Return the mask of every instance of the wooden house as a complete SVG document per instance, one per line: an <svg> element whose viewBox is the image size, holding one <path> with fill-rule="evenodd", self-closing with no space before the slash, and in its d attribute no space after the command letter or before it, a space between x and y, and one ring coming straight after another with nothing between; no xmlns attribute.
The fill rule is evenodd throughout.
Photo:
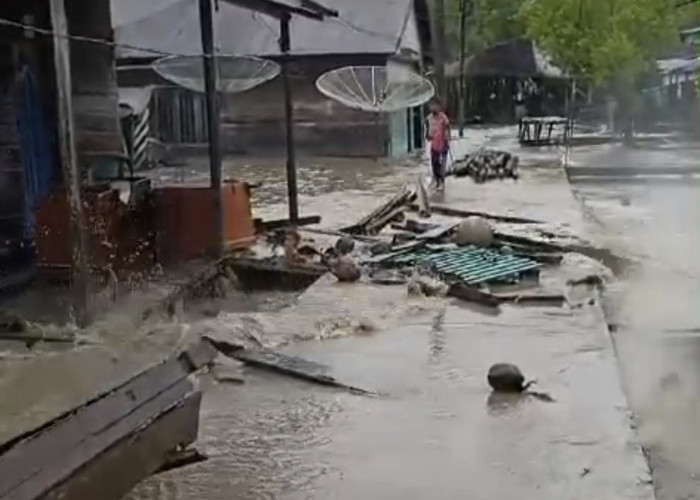
<svg viewBox="0 0 700 500"><path fill-rule="evenodd" d="M340 13L338 18L325 23L299 18L291 21L291 73L294 104L296 148L300 155L312 156L377 157L404 155L422 146L422 122L420 109L412 109L385 115L353 110L326 98L315 87L315 80L326 71L344 66L385 65L390 58L396 58L403 64L421 72L430 50L430 25L426 0L327 0L324 4ZM157 138L170 145L191 148L206 141L203 97L195 93L172 86L156 77L147 65L155 59L154 54L128 49L118 51L119 87L134 87L158 84L151 103L152 129ZM256 156L283 156L285 147L282 79L277 78L247 92L225 96L222 123L223 147L226 153ZM196 21L197 5L187 0L179 0L137 16L133 9L115 12L115 37L125 44L188 55L201 54L200 34ZM218 53L252 55L275 60L280 57L278 26L256 13L222 2L216 15L215 26ZM153 3L165 5L165 0Z"/></svg>
<svg viewBox="0 0 700 500"><path fill-rule="evenodd" d="M0 152L0 289L32 275L36 241L40 236L40 212L42 204L55 192L63 193L57 134L57 92L52 31L53 25L49 0L28 0L21 2L2 2L0 8L0 57ZM81 177L88 178L95 165L117 160L123 151L117 112L117 88L114 67L114 48L108 44L73 41L70 45L72 89L72 99L78 160ZM69 35L105 40L111 40L110 0L65 0L65 11ZM62 246L55 239L51 245L55 248Z"/></svg>

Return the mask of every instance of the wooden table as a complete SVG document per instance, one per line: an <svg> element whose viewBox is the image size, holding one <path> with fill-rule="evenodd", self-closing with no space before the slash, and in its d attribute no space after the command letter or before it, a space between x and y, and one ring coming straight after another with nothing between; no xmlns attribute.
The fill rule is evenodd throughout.
<svg viewBox="0 0 700 500"><path fill-rule="evenodd" d="M571 126L567 118L555 116L548 116L544 117L526 117L520 120L518 134L520 145L536 146L549 145L563 142L570 135ZM559 127L563 127L562 134L552 138L554 130Z"/></svg>

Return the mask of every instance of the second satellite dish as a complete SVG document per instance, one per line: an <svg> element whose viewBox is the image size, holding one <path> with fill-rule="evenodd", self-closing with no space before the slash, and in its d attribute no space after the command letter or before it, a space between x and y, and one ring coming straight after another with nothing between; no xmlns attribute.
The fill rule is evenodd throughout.
<svg viewBox="0 0 700 500"><path fill-rule="evenodd" d="M435 92L432 83L404 66L390 63L386 66L352 66L339 68L322 74L316 81L316 87L324 95L348 107L370 112L392 112L421 105L430 100Z"/></svg>

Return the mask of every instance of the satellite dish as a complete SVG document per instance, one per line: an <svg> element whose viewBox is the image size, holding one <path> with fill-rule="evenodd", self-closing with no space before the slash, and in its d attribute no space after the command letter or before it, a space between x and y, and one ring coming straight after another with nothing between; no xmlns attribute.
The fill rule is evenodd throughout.
<svg viewBox="0 0 700 500"><path fill-rule="evenodd" d="M431 82L401 64L390 63L385 66L352 66L339 68L322 74L316 81L316 86L320 92L329 98L339 102L348 107L370 112L392 112L424 104L432 98L435 92L434 87Z"/></svg>
<svg viewBox="0 0 700 500"><path fill-rule="evenodd" d="M236 56L214 55L218 69L217 90L223 93L238 93L246 91L258 86L265 82L274 78L281 72L278 64L274 62L249 56ZM181 86L199 92L205 92L202 56L169 56L153 62L152 67L160 76Z"/></svg>

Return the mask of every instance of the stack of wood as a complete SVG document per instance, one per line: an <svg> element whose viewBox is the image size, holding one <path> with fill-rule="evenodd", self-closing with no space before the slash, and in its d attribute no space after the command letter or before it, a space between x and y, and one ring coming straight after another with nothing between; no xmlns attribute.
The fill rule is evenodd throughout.
<svg viewBox="0 0 700 500"><path fill-rule="evenodd" d="M487 181L496 179L500 180L509 178L514 179L518 179L519 175L519 158L504 151L482 149L476 153L468 156L463 160L456 163L452 170L452 175L459 177L470 176L476 183L482 183Z"/></svg>

